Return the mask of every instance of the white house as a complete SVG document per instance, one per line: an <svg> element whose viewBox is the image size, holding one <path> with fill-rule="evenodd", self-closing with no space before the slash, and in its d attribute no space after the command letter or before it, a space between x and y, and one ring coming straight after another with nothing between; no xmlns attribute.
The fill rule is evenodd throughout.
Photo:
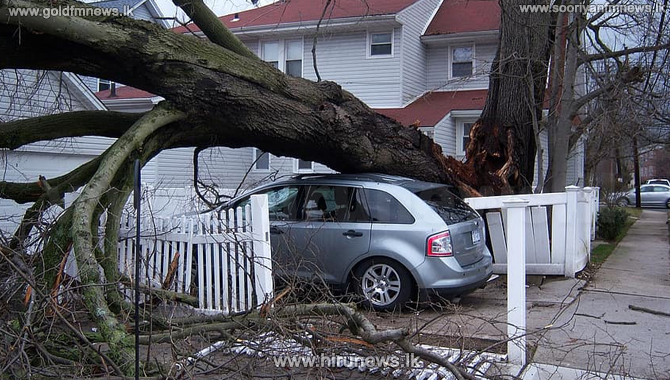
<svg viewBox="0 0 670 380"><path fill-rule="evenodd" d="M381 113L394 118L406 125L416 124L442 146L445 153L463 159L470 128L480 113L486 97L489 71L497 46L500 10L496 0L342 0L332 2L319 26L319 20L324 12L325 1L305 0L290 0L220 17L221 21L255 53L288 74L316 80L312 50L318 24L319 30L316 40L316 65L321 79L335 81ZM328 171L324 166L292 158L268 156L253 148L229 149L209 149L200 161L200 176L222 188L234 189L244 180L246 186L262 180L271 172L279 175ZM186 186L192 184L192 148L161 153L157 158L155 178L159 183L174 186ZM161 99L141 90L121 87L114 93L103 91L96 94L109 109L130 112L144 112ZM569 162L568 184L580 183L583 176L583 147L579 146ZM175 28L176 32L202 34L196 26Z"/></svg>

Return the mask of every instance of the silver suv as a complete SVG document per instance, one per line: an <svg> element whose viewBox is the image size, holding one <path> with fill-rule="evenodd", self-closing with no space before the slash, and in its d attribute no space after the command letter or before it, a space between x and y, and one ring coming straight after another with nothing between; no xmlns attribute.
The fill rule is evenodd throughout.
<svg viewBox="0 0 670 380"><path fill-rule="evenodd" d="M484 223L481 217L443 184L423 182L407 178L378 174L331 174L327 175L305 175L259 187L247 194L228 203L226 207L245 206L251 194L268 194L272 251L276 276L313 279L317 276L335 288L355 290L376 310L388 310L401 307L418 294L422 298L436 294L446 297L458 296L482 286L492 274L492 257L485 243Z"/></svg>

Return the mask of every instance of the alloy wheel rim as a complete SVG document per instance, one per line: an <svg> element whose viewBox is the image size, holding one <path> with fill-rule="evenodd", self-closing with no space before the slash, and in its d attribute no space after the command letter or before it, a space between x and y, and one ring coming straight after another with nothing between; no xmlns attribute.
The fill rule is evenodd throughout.
<svg viewBox="0 0 670 380"><path fill-rule="evenodd" d="M361 286L363 294L374 306L386 306L392 303L398 298L401 288L400 276L394 268L386 264L375 264L366 270L361 280Z"/></svg>

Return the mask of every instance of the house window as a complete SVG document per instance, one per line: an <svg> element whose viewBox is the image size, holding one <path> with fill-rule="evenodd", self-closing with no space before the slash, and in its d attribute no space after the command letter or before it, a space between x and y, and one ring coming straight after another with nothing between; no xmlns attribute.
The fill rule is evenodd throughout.
<svg viewBox="0 0 670 380"><path fill-rule="evenodd" d="M103 79L98 79L98 91L102 91L109 90L111 87L111 83L109 80Z"/></svg>
<svg viewBox="0 0 670 380"><path fill-rule="evenodd" d="M303 44L302 40L278 40L274 41L263 41L261 44L261 57L262 59L281 71L291 76L298 77L302 77L302 68Z"/></svg>
<svg viewBox="0 0 670 380"><path fill-rule="evenodd" d="M270 154L254 147L254 169L258 171L270 171Z"/></svg>
<svg viewBox="0 0 670 380"><path fill-rule="evenodd" d="M295 159L294 171L300 173L309 173L313 172L313 161L307 161L300 159Z"/></svg>
<svg viewBox="0 0 670 380"><path fill-rule="evenodd" d="M474 124L474 120L462 120L457 122L457 155L466 156L466 150L470 140L470 132Z"/></svg>
<svg viewBox="0 0 670 380"><path fill-rule="evenodd" d="M464 47L456 47L452 48L451 53L452 58L451 71L451 76L455 78L458 77L462 77L471 76L473 73L473 50L474 50L472 46L466 46Z"/></svg>
<svg viewBox="0 0 670 380"><path fill-rule="evenodd" d="M370 43L369 46L369 56L391 56L393 52L392 46L393 36L393 32L386 32L384 33L370 33L369 38Z"/></svg>
<svg viewBox="0 0 670 380"><path fill-rule="evenodd" d="M301 40L286 41L286 56L285 73L291 76L296 77L302 77L302 61L303 49Z"/></svg>
<svg viewBox="0 0 670 380"><path fill-rule="evenodd" d="M269 63L276 68L279 68L279 41L269 41L267 42L263 42L261 52L263 60Z"/></svg>

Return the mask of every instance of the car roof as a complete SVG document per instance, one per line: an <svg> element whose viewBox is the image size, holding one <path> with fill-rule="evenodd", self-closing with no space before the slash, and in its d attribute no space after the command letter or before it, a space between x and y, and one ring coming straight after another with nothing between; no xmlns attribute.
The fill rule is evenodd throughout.
<svg viewBox="0 0 670 380"><path fill-rule="evenodd" d="M424 190L437 187L445 186L450 188L450 190L454 190L454 186L447 184L435 183L422 181L406 177L377 173L336 174L329 173L327 174L303 174L291 177L290 182L302 182L306 183L330 181L337 182L341 181L345 182L370 183L381 183L401 186L413 192Z"/></svg>

